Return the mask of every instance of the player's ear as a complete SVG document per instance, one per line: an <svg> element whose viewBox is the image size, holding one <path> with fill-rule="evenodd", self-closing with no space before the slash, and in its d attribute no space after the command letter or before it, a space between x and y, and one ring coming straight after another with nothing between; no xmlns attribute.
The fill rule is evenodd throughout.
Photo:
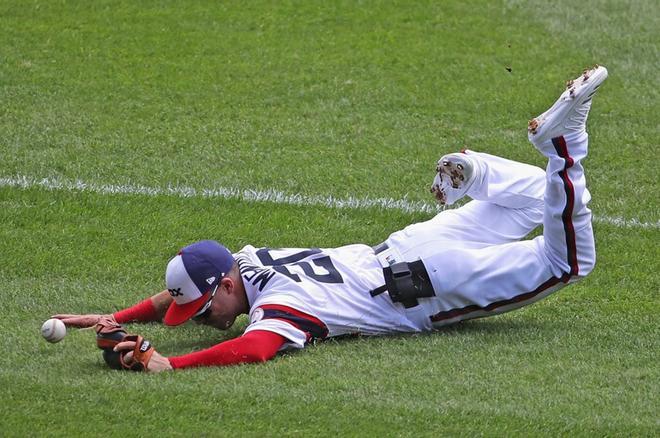
<svg viewBox="0 0 660 438"><path fill-rule="evenodd" d="M234 281L228 276L225 277L220 280L220 287L225 289L226 290L228 294L232 294L234 290Z"/></svg>

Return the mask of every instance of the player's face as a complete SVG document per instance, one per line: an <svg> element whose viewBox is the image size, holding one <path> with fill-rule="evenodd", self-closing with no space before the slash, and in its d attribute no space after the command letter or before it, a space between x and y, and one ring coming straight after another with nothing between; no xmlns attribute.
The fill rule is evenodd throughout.
<svg viewBox="0 0 660 438"><path fill-rule="evenodd" d="M197 323L211 326L223 330L229 329L234 323L236 318L241 312L236 293L230 293L229 290L233 285L226 283L222 283L218 288L217 292L213 298L209 309L201 315L192 319Z"/></svg>

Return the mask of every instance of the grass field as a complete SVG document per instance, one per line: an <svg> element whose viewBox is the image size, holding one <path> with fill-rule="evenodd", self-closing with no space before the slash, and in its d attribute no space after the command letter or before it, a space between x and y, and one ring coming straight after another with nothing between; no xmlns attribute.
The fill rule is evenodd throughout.
<svg viewBox="0 0 660 438"><path fill-rule="evenodd" d="M660 8L653 0L573 2L510 1L332 1L230 2L0 1L0 258L2 355L0 359L0 435L221 436L448 436L657 436L660 432L660 346L658 144ZM432 217L428 210L370 206L369 200L390 199L431 206L428 190L438 156L466 147L542 166L545 160L526 142L526 121L552 104L567 79L594 62L606 65L611 75L595 99L590 121L590 156L585 165L592 195L599 264L588 279L524 310L423 335L328 341L260 365L190 370L149 376L107 370L88 330L70 331L65 341L52 345L41 340L39 326L52 313L112 312L164 288L164 264L181 246L204 237L220 240L234 251L247 244L289 247L330 247L356 242L375 244L409 223ZM190 324L174 330L158 325L131 325L166 355L183 354L240 335L245 319L225 333ZM303 200L299 205L202 194L222 188L289 195ZM305 201L325 197L365 200L354 209Z"/></svg>

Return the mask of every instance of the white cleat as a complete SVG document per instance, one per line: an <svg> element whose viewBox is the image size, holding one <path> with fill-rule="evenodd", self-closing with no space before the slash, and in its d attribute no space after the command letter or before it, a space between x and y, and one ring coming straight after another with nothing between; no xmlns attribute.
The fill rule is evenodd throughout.
<svg viewBox="0 0 660 438"><path fill-rule="evenodd" d="M577 78L566 83L566 89L552 107L542 114L528 122L528 138L535 146L539 147L553 138L575 133L580 133L586 131L586 123L591 104L591 99L598 88L607 77L608 73L605 67L597 65L593 68L584 70L583 74Z"/></svg>
<svg viewBox="0 0 660 438"><path fill-rule="evenodd" d="M437 201L442 205L451 205L464 196L478 177L479 167L473 163L473 158L464 153L452 153L444 156L437 162L436 175L430 190L434 195Z"/></svg>

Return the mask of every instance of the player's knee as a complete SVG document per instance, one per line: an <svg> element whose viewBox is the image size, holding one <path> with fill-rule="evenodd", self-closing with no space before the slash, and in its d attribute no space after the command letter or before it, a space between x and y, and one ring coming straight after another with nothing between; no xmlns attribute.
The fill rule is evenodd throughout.
<svg viewBox="0 0 660 438"><path fill-rule="evenodd" d="M593 270L595 266L595 257L590 258L590 259L579 264L579 272L580 276L586 276L590 274Z"/></svg>
<svg viewBox="0 0 660 438"><path fill-rule="evenodd" d="M595 245L592 237L590 240L585 237L577 241L579 242L573 248L572 252L569 245L569 254L567 261L573 274L575 273L575 268L577 268L577 275L580 277L584 277L590 274L594 269L596 261L596 256ZM573 255L571 258L571 252Z"/></svg>

